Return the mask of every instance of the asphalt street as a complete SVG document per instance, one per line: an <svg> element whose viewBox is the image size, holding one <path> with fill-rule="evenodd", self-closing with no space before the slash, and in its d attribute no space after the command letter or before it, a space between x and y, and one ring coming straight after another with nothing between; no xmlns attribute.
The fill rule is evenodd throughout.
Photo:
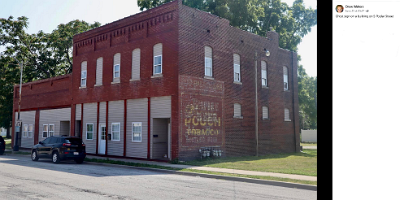
<svg viewBox="0 0 400 200"><path fill-rule="evenodd" d="M82 164L76 164L72 161L63 162L59 164L53 164L50 159L41 159L36 162L31 161L29 156L0 156L0 189L1 199L120 199L222 199L252 199L307 200L317 199L317 192L315 191L296 189L276 186L215 179L189 176L174 174L160 171L138 169L133 167L123 166L90 164L85 162Z"/></svg>

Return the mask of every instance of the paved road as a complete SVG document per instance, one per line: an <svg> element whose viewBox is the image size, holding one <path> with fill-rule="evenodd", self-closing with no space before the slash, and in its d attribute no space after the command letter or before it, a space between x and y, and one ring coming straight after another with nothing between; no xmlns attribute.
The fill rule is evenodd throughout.
<svg viewBox="0 0 400 200"><path fill-rule="evenodd" d="M312 191L249 183L179 175L149 170L136 169L131 167L90 164L86 163L78 165L73 162L66 162L58 164L54 164L48 159L42 159L37 162L32 162L28 156L0 156L0 192L2 199L119 199L227 199L249 199L253 200L257 199L302 200L308 200L317 199L317 191Z"/></svg>

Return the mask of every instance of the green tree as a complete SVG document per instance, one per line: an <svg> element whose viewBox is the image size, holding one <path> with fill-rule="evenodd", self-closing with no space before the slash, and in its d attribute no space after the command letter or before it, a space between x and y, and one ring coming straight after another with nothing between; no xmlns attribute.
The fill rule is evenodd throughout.
<svg viewBox="0 0 400 200"><path fill-rule="evenodd" d="M0 18L0 45L6 48L0 55L0 127L8 128L12 119L13 93L14 84L19 84L20 70L18 62L23 62L23 83L52 77L69 73L72 71L72 50L73 44L72 40L74 35L100 26L100 23L96 22L94 24L90 24L84 21L74 20L66 24L61 24L51 33L45 33L41 30L36 34L29 34L25 31L28 27L28 17L18 17L16 21L12 15L8 19Z"/></svg>
<svg viewBox="0 0 400 200"><path fill-rule="evenodd" d="M297 46L306 34L311 31L311 28L317 24L317 9L307 8L305 6L303 0L298 0L294 1L292 6L289 6L279 0L183 0L182 3L187 6L202 10L229 20L231 25L233 26L259 35L265 37L267 32L271 28L279 34L279 47L293 51L297 51ZM138 5L142 11L145 9L150 9L171 1L172 0L138 0Z"/></svg>
<svg viewBox="0 0 400 200"><path fill-rule="evenodd" d="M317 129L317 77L312 77L308 76L301 64L298 69L298 90L299 106L300 114L299 112L300 122L300 127L303 129ZM297 59L301 60L300 55Z"/></svg>

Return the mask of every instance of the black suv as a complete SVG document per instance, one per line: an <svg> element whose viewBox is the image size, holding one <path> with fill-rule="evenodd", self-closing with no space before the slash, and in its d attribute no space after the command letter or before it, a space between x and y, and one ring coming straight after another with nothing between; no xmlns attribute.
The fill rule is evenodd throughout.
<svg viewBox="0 0 400 200"><path fill-rule="evenodd" d="M80 138L76 137L53 136L47 138L36 145L32 147L31 154L32 161L36 161L40 158L51 158L54 163L58 163L62 160L70 159L74 159L77 164L83 163L84 159L86 156L85 145Z"/></svg>

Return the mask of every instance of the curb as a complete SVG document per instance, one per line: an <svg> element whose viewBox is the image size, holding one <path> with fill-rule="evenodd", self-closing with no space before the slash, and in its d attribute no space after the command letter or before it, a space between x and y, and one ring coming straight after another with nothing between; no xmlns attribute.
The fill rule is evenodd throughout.
<svg viewBox="0 0 400 200"><path fill-rule="evenodd" d="M303 184L284 182L276 181L264 180L248 178L241 177L237 177L218 175L209 174L192 172L186 172L155 168L139 167L123 165L104 163L91 162L85 161L85 163L95 165L111 166L116 167L114 166L122 167L139 169L144 170L162 172L166 173L182 175L207 178L212 178L221 180L225 180L243 182L259 184L277 186L290 188L297 189L302 189L306 190L317 191L317 186Z"/></svg>

